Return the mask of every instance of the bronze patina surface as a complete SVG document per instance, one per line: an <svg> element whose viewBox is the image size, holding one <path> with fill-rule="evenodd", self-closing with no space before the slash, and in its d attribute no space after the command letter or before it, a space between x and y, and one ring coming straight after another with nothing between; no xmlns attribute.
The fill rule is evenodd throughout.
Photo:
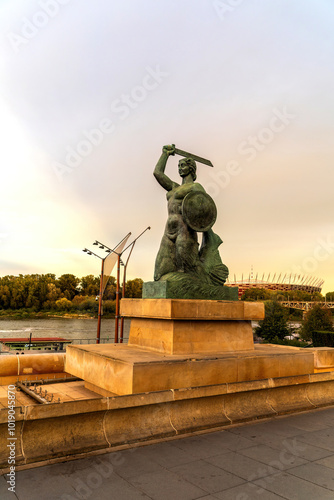
<svg viewBox="0 0 334 500"><path fill-rule="evenodd" d="M197 232L207 232L215 223L217 216L217 208L212 198L207 193L194 191L187 194L184 199L182 205L182 215L184 220L189 227Z"/></svg>
<svg viewBox="0 0 334 500"><path fill-rule="evenodd" d="M194 158L203 163L212 166L210 161L183 151L176 149L174 145L165 146L154 170L154 175L159 184L167 191L168 218L155 263L154 281L143 285L143 298L179 298L198 299L237 300L237 288L233 289L223 286L229 274L227 266L222 262L218 249L222 242L221 238L213 231L212 227L216 221L217 213L215 202L205 191L202 185L196 182L196 164ZM179 174L182 180L180 184L170 179L165 173L168 157L176 154L188 155L179 161L178 168ZM199 249L198 233L202 233L202 243Z"/></svg>

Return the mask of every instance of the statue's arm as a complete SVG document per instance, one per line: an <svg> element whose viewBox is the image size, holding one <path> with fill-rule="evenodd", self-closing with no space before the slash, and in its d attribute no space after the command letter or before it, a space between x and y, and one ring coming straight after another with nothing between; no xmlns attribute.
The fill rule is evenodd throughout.
<svg viewBox="0 0 334 500"><path fill-rule="evenodd" d="M168 159L170 155L174 155L174 146L164 146L163 151L157 163L153 174L156 179L162 187L168 191L170 191L179 185L170 179L165 173L166 164Z"/></svg>

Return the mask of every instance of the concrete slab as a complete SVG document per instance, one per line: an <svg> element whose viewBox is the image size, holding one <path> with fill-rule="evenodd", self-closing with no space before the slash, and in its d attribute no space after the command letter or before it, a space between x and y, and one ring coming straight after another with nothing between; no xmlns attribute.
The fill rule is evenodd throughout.
<svg viewBox="0 0 334 500"><path fill-rule="evenodd" d="M277 494L287 500L295 500L298 498L305 500L313 500L317 498L323 500L333 500L333 491L330 490L317 485L311 480L306 480L295 477L283 472L283 473L276 474L260 480L254 481L258 495L262 494L264 499L267 491Z"/></svg>
<svg viewBox="0 0 334 500"><path fill-rule="evenodd" d="M321 465L323 465L331 469L334 469L334 454L333 456L332 454L327 457L316 461L315 463L317 463Z"/></svg>
<svg viewBox="0 0 334 500"><path fill-rule="evenodd" d="M260 496L258 492L258 488L252 483L246 483L244 484L215 494L215 499L228 500L261 500L259 499L266 500L282 500L283 497L267 491L261 496Z"/></svg>
<svg viewBox="0 0 334 500"><path fill-rule="evenodd" d="M198 460L171 468L170 470L180 476L183 480L195 485L211 494L239 485L245 482L239 475L234 474L215 466L211 461L209 464L208 459L204 460Z"/></svg>
<svg viewBox="0 0 334 500"><path fill-rule="evenodd" d="M303 443L305 443L322 448L331 452L334 452L334 436L332 432L331 434L331 429L324 429L319 431L315 431L311 433L303 433L299 435L299 440Z"/></svg>
<svg viewBox="0 0 334 500"><path fill-rule="evenodd" d="M329 457L314 461L315 455L306 457L306 463L283 470L282 451L286 450L282 444L282 436L276 431L285 425L291 430L293 426L294 415L273 418L261 423L250 423L220 431L186 437L125 450L121 450L33 469L16 471L16 494L8 492L5 476L0 477L0 498L6 500L54 499L69 500L76 498L96 498L103 500L147 500L183 499L196 500L234 500L238 499L257 500L261 497L267 500L294 500L299 497L305 500L333 500L333 490L334 451L327 450ZM330 441L334 438L334 407L301 413L298 417L302 418L304 426L310 420L309 431L296 428L296 435L286 438L292 447L303 435L308 441L319 438L319 431L311 431L311 423L315 420L328 424L327 437ZM272 434L281 440L281 449L271 449L274 454L263 457L263 447L259 430L266 426L268 435ZM255 459L246 455L250 451L254 452ZM296 459L301 450L295 447ZM158 463L157 458L162 457L162 463ZM239 438L241 446L235 446ZM220 455L216 450L225 450ZM236 451L230 451L228 447L233 447ZM280 469L278 473L272 471Z"/></svg>
<svg viewBox="0 0 334 500"><path fill-rule="evenodd" d="M168 470L164 470L161 472L144 474L129 479L129 482L137 489L144 492L146 494L152 499L159 500L194 500L202 497L205 495L206 491L185 480L178 475Z"/></svg>
<svg viewBox="0 0 334 500"><path fill-rule="evenodd" d="M104 396L108 395L104 391L120 395L212 385L245 381L256 381L264 379L313 374L314 361L313 353L303 349L294 350L274 347L264 348L260 345L255 346L254 351L219 352L211 353L169 355L123 344L99 344L97 345L72 345L67 347L66 364L66 371L94 385L94 390ZM287 401L287 405L292 403Z"/></svg>
<svg viewBox="0 0 334 500"><path fill-rule="evenodd" d="M306 463L290 470L290 474L294 475L297 477L307 480L311 477L313 483L333 491L333 497L334 495L334 477L333 470L324 465L313 463Z"/></svg>
<svg viewBox="0 0 334 500"><path fill-rule="evenodd" d="M281 440L281 446L276 448L266 445L258 445L242 450L241 454L262 464L266 465L265 470L270 470L272 474L280 470L285 470L290 469L299 465L307 463L306 459L301 458L300 453L304 450L304 446L301 443L298 447L295 443L294 449L291 447L291 443L287 440Z"/></svg>
<svg viewBox="0 0 334 500"><path fill-rule="evenodd" d="M206 458L206 461L236 476L240 477L246 481L248 481L251 476L255 475L258 477L264 477L279 471L277 468L268 469L264 468L260 462L254 459L244 456L239 452L234 452L230 452L222 455L213 456L215 457Z"/></svg>

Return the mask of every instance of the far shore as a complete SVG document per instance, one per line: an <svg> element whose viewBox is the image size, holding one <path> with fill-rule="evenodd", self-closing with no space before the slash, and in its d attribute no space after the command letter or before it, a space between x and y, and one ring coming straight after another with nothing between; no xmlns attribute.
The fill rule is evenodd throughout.
<svg viewBox="0 0 334 500"><path fill-rule="evenodd" d="M5 310L0 311L0 320L9 320L42 319L83 319L92 320L97 319L97 315L94 315L94 313L83 313L59 312L59 313L44 311L35 312L31 311L23 311L17 310L13 311ZM106 319L113 319L115 315L111 315L102 315Z"/></svg>

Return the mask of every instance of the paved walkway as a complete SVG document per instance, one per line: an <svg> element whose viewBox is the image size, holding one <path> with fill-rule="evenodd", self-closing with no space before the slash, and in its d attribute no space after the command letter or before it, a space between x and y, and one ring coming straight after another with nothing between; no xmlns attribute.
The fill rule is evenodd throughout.
<svg viewBox="0 0 334 500"><path fill-rule="evenodd" d="M77 499L108 500L214 500L218 499L229 500L334 500L334 407L332 407L228 428L224 430L151 445L18 472L16 480L16 494L7 491L6 476L0 476L0 500L73 500Z"/></svg>

